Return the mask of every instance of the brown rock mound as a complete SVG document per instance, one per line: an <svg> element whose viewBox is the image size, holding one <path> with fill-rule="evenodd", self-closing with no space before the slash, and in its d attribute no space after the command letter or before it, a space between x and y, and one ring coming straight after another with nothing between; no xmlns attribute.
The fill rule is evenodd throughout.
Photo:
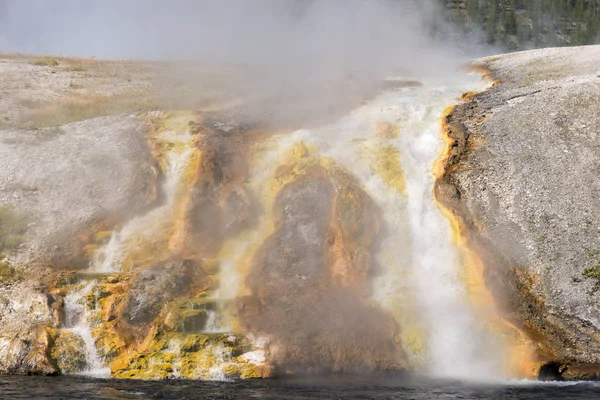
<svg viewBox="0 0 600 400"><path fill-rule="evenodd" d="M135 335L140 333L145 334L149 326L159 314L165 303L176 298L207 287L210 283L210 279L205 274L201 263L187 259L171 259L157 264L136 274L132 281L124 303L120 325L122 329L129 330Z"/></svg>
<svg viewBox="0 0 600 400"><path fill-rule="evenodd" d="M394 341L398 328L394 320L366 299L367 273L370 267L369 246L379 227L368 196L343 176L318 165L313 165L279 192L274 204L275 231L265 242L254 259L246 283L252 295L238 299L240 321L246 329L266 334L275 341L272 355L281 371L286 373L357 372L400 368L402 356Z"/></svg>

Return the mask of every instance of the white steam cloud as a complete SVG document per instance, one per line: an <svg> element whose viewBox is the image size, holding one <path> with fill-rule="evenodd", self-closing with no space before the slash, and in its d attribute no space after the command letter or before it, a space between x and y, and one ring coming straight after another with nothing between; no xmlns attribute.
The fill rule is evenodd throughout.
<svg viewBox="0 0 600 400"><path fill-rule="evenodd" d="M98 58L190 59L223 63L317 63L324 68L354 68L397 65L427 67L442 69L445 65L431 62L450 58L451 51L444 51L431 36L437 32L438 36L447 36L450 31L441 22L441 10L436 0L246 0L201 1L115 0L94 1L62 0L0 0L0 51L55 54L74 56L94 56Z"/></svg>
<svg viewBox="0 0 600 400"><path fill-rule="evenodd" d="M285 122L297 126L298 121L309 121L313 116L321 122L324 113L331 116L356 104L380 90L382 80L389 76L420 77L431 75L453 75L463 60L456 44L461 42L445 22L440 0L173 0L113 0L91 1L67 0L0 0L0 52L16 52L116 59L139 59L195 62L191 69L181 65L161 71L161 82L179 89L162 92L179 96L192 106L205 100L196 98L199 94L208 92L207 86L219 86L220 95L229 98L244 98L254 105L246 114L276 123Z"/></svg>

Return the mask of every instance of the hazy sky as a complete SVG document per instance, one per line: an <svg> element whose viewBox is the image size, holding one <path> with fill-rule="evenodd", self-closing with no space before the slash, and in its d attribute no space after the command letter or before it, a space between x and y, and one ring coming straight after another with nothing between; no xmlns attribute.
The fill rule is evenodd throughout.
<svg viewBox="0 0 600 400"><path fill-rule="evenodd" d="M269 98L269 106L256 102L262 113L285 120L295 117L306 121L309 115L325 112L330 105L338 105L370 92L385 78L391 76L417 76L454 74L464 57L452 43L452 29L443 22L438 0L0 0L0 52L16 52L119 59L141 58L145 59L196 60L215 65L230 64L252 68L252 75L232 73L227 78L225 91L238 93L247 98ZM198 81L208 81L193 74L183 76L181 70L167 70L160 80L172 84L175 79L185 82L182 87L190 87Z"/></svg>
<svg viewBox="0 0 600 400"><path fill-rule="evenodd" d="M366 58L390 58L399 54L416 57L431 45L426 22L439 15L435 8L436 0L169 0L0 0L0 51L9 52L44 53L111 58L217 58L249 61L254 60L319 58L340 62L359 63Z"/></svg>

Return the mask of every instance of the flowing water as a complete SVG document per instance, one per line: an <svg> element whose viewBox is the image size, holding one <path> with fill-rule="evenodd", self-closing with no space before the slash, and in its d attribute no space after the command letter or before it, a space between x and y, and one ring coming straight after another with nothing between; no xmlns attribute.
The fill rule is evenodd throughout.
<svg viewBox="0 0 600 400"><path fill-rule="evenodd" d="M96 286L97 282L93 280L83 285L80 289L71 292L64 298L64 309L65 317L64 330L72 333L80 337L85 345L84 348L85 366L83 370L77 372L78 374L95 377L110 377L110 369L105 366L98 354L94 338L93 338L89 322L90 312L86 306L86 299L93 291Z"/></svg>
<svg viewBox="0 0 600 400"><path fill-rule="evenodd" d="M215 364L209 368L210 380L215 381L229 381L225 374L224 369L225 365L231 362L232 358L231 349L227 348L222 345L211 346L211 351L216 360Z"/></svg>
<svg viewBox="0 0 600 400"><path fill-rule="evenodd" d="M130 381L85 379L77 377L34 377L0 376L0 395L2 399L84 399L105 400L128 399L173 399L240 400L253 399L276 400L282 399L299 400L325 399L390 400L426 400L449 399L476 400L498 400L597 399L600 389L597 383L582 382L550 383L511 381L499 383L477 384L467 384L456 381L445 381L383 377L335 379L273 380L216 382L180 380L158 381Z"/></svg>
<svg viewBox="0 0 600 400"><path fill-rule="evenodd" d="M164 179L161 189L161 194L164 198L161 205L126 222L122 228L113 232L108 242L97 251L87 272L99 276L112 274L121 272L125 258L130 251L135 251L139 241L145 238L151 240L159 231L164 229L164 224L174 221L174 212L175 198L181 181L182 175L193 152L193 147L191 143L192 136L187 130L182 132L167 131L160 133L156 139L169 146L172 150L166 152L163 164L164 172ZM75 372L75 374L97 377L109 377L111 372L98 354L91 324L93 314L98 309L90 309L86 304L86 298L98 288L98 280L91 280L80 288L72 289L65 297L64 313L65 319L63 329L74 334L82 339L85 344L85 369Z"/></svg>
<svg viewBox="0 0 600 400"><path fill-rule="evenodd" d="M128 250L135 248L136 242L145 237L150 238L164 228L160 225L173 220L175 199L182 175L193 152L193 147L191 143L192 137L188 131L181 132L165 131L160 134L157 139L164 145L172 146L172 150L166 152L164 163L164 179L161 189L164 200L162 205L153 209L126 222L122 228L113 232L108 243L97 252L90 268L90 272L103 273L121 272L122 264Z"/></svg>
<svg viewBox="0 0 600 400"><path fill-rule="evenodd" d="M424 373L442 377L465 377L480 379L498 376L502 368L502 360L496 352L498 344L485 328L485 321L477 321L469 303L465 283L462 278L462 265L459 251L453 242L450 224L433 199L434 165L445 147L440 128L440 118L448 106L458 103L460 94L468 91L485 89L485 85L475 73L451 83L425 79L420 86L386 92L332 124L315 129L302 130L272 138L268 151L260 155L272 161L277 158L269 153L286 154L299 141L343 167L358 179L363 189L369 194L380 210L383 227L382 239L374 256L379 272L373 283L373 295L380 304L394 314L403 330L403 342L410 357L412 367Z"/></svg>

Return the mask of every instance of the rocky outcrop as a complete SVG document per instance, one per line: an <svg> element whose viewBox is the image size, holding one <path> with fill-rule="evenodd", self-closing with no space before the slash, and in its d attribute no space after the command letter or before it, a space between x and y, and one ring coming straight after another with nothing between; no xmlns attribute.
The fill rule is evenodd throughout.
<svg viewBox="0 0 600 400"><path fill-rule="evenodd" d="M248 226L255 205L244 185L248 167L248 151L250 145L265 133L256 130L256 126L244 122L229 112L223 114L215 113L204 113L199 123L193 124L192 129L200 133L197 143L201 160L195 173L196 179L190 192L189 206L185 218L189 222L186 234L189 238L187 245L197 254L206 257L216 257L225 239L232 236L241 229Z"/></svg>
<svg viewBox="0 0 600 400"><path fill-rule="evenodd" d="M0 206L5 212L1 224L3 240L18 228L18 232L0 248L0 304L1 346L0 372L41 373L54 373L58 371L45 353L52 339L39 329L58 325L57 299L48 294L47 286L58 269L79 267L92 234L102 226L110 226L150 204L156 197L157 170L148 148L145 135L146 125L135 117L120 115L87 120L58 127L31 131L19 130L0 131ZM13 222L2 225L7 219Z"/></svg>
<svg viewBox="0 0 600 400"><path fill-rule="evenodd" d="M43 292L39 286L35 287L29 282L21 282L10 287L1 287L0 292L0 321L2 328L0 332L0 373L35 374L57 374L58 370L47 353L50 342L45 328L55 324L53 312L49 304L51 298Z"/></svg>
<svg viewBox="0 0 600 400"><path fill-rule="evenodd" d="M475 66L489 70L496 83L492 88L453 110L446 118L450 145L445 172L436 185L436 196L461 222L462 234L468 238L469 245L483 257L486 265L486 282L503 308L508 319L524 329L536 341L539 360L572 365L564 373L566 377L593 377L600 364L600 304L597 299L600 286L600 182L597 177L600 163L600 71L597 62L600 57L600 46L538 50L492 57L478 61Z"/></svg>
<svg viewBox="0 0 600 400"><path fill-rule="evenodd" d="M238 299L238 313L244 329L271 337L272 356L280 373L362 372L380 370L399 370L404 368L403 351L397 344L398 326L393 318L369 300L370 248L380 227L371 200L347 174L333 163L311 156L301 143L296 146L297 161L280 167L279 180L286 183L277 193L272 210L275 230L264 242L252 261L246 280L250 295Z"/></svg>
<svg viewBox="0 0 600 400"><path fill-rule="evenodd" d="M70 124L61 127L30 131L16 130L0 131L0 205L9 206L28 215L30 220L27 232L27 240L18 253L18 259L13 260L14 266L36 263L64 267L73 261L84 247L88 239L77 236L99 229L95 226L111 220L113 224L151 203L156 197L157 168L149 152L144 133L148 127L135 117L121 115L99 118Z"/></svg>
<svg viewBox="0 0 600 400"><path fill-rule="evenodd" d="M271 375L271 367L265 360L262 344L242 333L222 331L215 320L228 305L226 301L212 297L219 283L220 251L225 241L237 234L249 222L251 201L245 189L247 149L259 133L220 112L196 113L181 111L177 112L155 112L145 116L151 123L152 154L163 170L170 169L172 176L166 173L157 206L133 221L129 236L125 233L117 261L119 270L117 274L98 273L92 275L69 271L55 280L52 293L59 297L87 290L76 304L84 315L99 356L114 377L145 379L179 378L262 377ZM59 370L66 373L80 370L88 360L80 360L81 345L62 323L54 332L50 353ZM94 235L94 249L107 245L112 235L101 232Z"/></svg>
<svg viewBox="0 0 600 400"><path fill-rule="evenodd" d="M136 274L129 286L122 315L122 325L130 329L135 328L142 329L142 332L149 327L161 310L164 304L176 298L207 289L210 281L204 274L203 265L194 260L171 259L164 262L160 262Z"/></svg>

